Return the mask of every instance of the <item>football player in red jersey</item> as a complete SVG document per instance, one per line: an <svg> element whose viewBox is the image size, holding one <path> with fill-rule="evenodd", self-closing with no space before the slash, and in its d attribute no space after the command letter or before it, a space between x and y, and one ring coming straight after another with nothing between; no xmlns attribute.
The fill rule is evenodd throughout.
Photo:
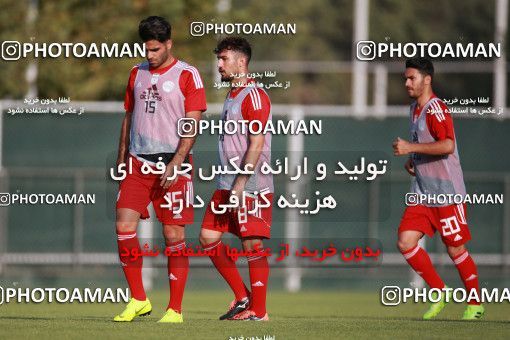
<svg viewBox="0 0 510 340"><path fill-rule="evenodd" d="M271 154L271 134L255 134L250 132L243 134L241 128L234 134L224 134L219 137L219 156L221 165L229 167L229 161L237 157L236 165L243 169L247 166L255 172L251 175L239 174L235 175L221 174L217 179L217 187L207 208L202 225L200 240L205 251L213 251L215 255L210 257L214 265L233 291L235 298L226 314L222 315L219 319L263 321L269 320L266 308L266 297L269 272L267 257L261 254L263 245L262 240L270 238L270 231L272 215L272 196L274 191L272 175L263 175L260 171L260 164L270 162ZM218 61L218 70L223 81L229 81L232 86L224 103L222 114L222 121L242 121L256 122L263 126L271 119L271 104L267 93L248 77L248 66L251 56L251 46L244 38L228 37L219 42L215 51ZM223 232L229 232L239 237L242 241L244 250L253 252L247 257L251 284L251 291L245 286L234 261L227 255L226 246L221 242ZM231 201L232 196L236 196L242 205L233 211L219 213L213 208ZM266 207L259 207L258 202L267 202ZM259 250L258 254L253 250Z"/></svg>
<svg viewBox="0 0 510 340"><path fill-rule="evenodd" d="M446 286L436 271L426 251L418 245L418 241L426 234L431 237L438 230L449 255L457 268L468 294L474 290L479 297L479 288L477 267L468 252L465 245L471 238L467 220L465 204L454 204L454 202L441 202L435 198L457 195L465 196L466 192L457 147L452 118L444 102L435 95L432 88L434 70L432 62L425 58L413 58L406 61L405 78L405 86L410 97L414 99L410 109L411 142L399 138L393 143L394 155L410 155L404 167L412 177L411 194L417 198L426 197L425 202L418 201L408 202L399 227L398 248L412 268L423 278L430 288L444 289ZM463 319L472 320L481 318L485 310L478 299L468 299L468 306L463 315ZM445 306L447 298L444 292L440 301L432 304L422 318L431 319L438 315Z"/></svg>
<svg viewBox="0 0 510 340"><path fill-rule="evenodd" d="M178 121L183 118L198 120L206 109L206 101L204 87L199 73L196 68L174 57L172 53L171 26L163 17L151 16L141 21L139 25L139 34L145 45L147 61L136 66L131 71L125 97L125 108L126 114L122 124L117 164L129 163L132 170L120 184L117 202L116 230L118 237L118 245L121 264L133 298L123 312L115 317L114 321L131 321L134 317L150 314L152 308L144 290L141 273L143 258L131 255L141 251L136 231L140 218L149 218L147 207L152 202L157 218L162 224L168 258L168 274L170 290L170 299L166 312L159 322L183 322L181 306L188 273L189 259L183 255L174 256L185 247L185 225L193 223L193 208L190 203L180 207L174 203L178 200L192 202L193 190L191 173L175 175L175 169L180 170L183 163L192 163L192 148L196 137L181 137L178 131ZM166 165L165 172L161 175L144 172L142 166L153 170L158 162L162 162Z"/></svg>

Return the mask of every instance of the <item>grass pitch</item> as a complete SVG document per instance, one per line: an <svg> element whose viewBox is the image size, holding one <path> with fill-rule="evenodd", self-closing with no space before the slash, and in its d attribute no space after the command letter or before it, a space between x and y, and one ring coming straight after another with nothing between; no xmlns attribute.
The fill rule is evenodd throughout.
<svg viewBox="0 0 510 340"><path fill-rule="evenodd" d="M250 322L218 321L217 319L226 309L231 297L227 292L189 290L184 297L184 324L156 324L167 304L168 292L164 291L153 292L149 294L154 309L151 316L137 319L130 323L114 323L111 319L123 309L123 304L21 304L11 303L0 306L0 338L5 339L59 339L63 338L112 339L153 339L157 338L190 339L262 339L269 336L279 339L342 339L363 338L380 339L447 338L468 339L473 338L510 339L510 304L499 304L487 305L484 320L470 322L460 321L465 305L450 303L436 321L421 321L421 315L427 309L426 305L410 303L394 307L381 306L378 293L343 291L314 292L306 291L295 294L280 292L271 292L268 300L270 322Z"/></svg>

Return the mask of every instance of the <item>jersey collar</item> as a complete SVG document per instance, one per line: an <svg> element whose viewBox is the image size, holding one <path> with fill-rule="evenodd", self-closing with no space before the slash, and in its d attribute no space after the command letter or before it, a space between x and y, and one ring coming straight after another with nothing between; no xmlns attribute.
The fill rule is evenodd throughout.
<svg viewBox="0 0 510 340"><path fill-rule="evenodd" d="M236 88L232 88L229 93L229 98L234 98L246 87L234 87ZM255 83L255 80L252 78L248 78L247 84Z"/></svg>
<svg viewBox="0 0 510 340"><path fill-rule="evenodd" d="M426 103L424 107L420 108L418 108L418 104L416 100L415 104L416 102L414 109L413 116L413 120L416 120L420 115L423 110L423 109L430 101L431 100L437 97L433 92L431 96L429 99Z"/></svg>
<svg viewBox="0 0 510 340"><path fill-rule="evenodd" d="M169 70L177 63L178 59L174 57L174 59L171 64L163 68L155 69L151 69L149 65L149 72L152 74L156 73L161 74L162 74L168 71Z"/></svg>

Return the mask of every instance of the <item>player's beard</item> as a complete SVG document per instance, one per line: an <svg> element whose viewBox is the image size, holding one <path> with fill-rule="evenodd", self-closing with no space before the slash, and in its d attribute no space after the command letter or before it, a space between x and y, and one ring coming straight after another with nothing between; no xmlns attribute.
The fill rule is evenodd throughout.
<svg viewBox="0 0 510 340"><path fill-rule="evenodd" d="M219 74L221 75L221 81L224 82L231 82L234 78L233 76L228 74L228 73L224 72L226 73L223 75Z"/></svg>
<svg viewBox="0 0 510 340"><path fill-rule="evenodd" d="M426 87L424 79L420 84L420 85L414 92L414 93L416 96L416 98L421 97L426 91Z"/></svg>
<svg viewBox="0 0 510 340"><path fill-rule="evenodd" d="M162 64L161 60L157 59L153 59L152 61L149 61L149 64L151 68L155 69L160 68L158 67L162 65Z"/></svg>
<svg viewBox="0 0 510 340"><path fill-rule="evenodd" d="M219 68L218 71L220 73L221 81L224 82L231 82L234 80L234 76L235 72L229 72L224 68Z"/></svg>
<svg viewBox="0 0 510 340"><path fill-rule="evenodd" d="M419 98L423 92L424 90L424 85L421 85L416 87L410 90L412 91L409 91L408 89L408 94L410 98L415 99Z"/></svg>
<svg viewBox="0 0 510 340"><path fill-rule="evenodd" d="M164 53L164 54L160 56L153 59L152 63L149 62L152 69L157 69L166 62L169 57L169 53Z"/></svg>

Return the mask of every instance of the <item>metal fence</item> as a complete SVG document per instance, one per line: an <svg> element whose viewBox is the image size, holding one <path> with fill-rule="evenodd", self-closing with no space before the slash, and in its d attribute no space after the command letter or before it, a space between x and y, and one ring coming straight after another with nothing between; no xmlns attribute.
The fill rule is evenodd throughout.
<svg viewBox="0 0 510 340"><path fill-rule="evenodd" d="M9 207L0 207L0 269L7 265L113 265L118 264L118 256L116 252L91 252L85 251L83 242L84 238L85 218L84 207L76 204L73 208L73 221L71 226L73 237L72 252L10 252L7 243ZM85 184L91 180L104 180L106 175L104 168L50 168L16 167L6 168L0 166L0 192L8 192L9 183L13 178L46 180L51 179L63 179L72 180L74 193L84 193ZM352 107L323 106L274 105L272 114L294 120L317 117L352 117ZM380 212L381 200L380 185L384 183L405 183L409 180L407 175L396 172L370 184L367 208L368 223L368 237L377 239L379 235L380 225L376 217ZM493 237L501 243L501 251L496 253L479 253L473 255L479 265L494 266L510 266L510 207L507 203L504 207L501 234ZM504 195L510 198L510 173L469 172L465 174L465 181L476 181L486 183L500 183L504 188ZM284 239L298 239L309 233L306 221L300 221L299 214L295 211L286 211ZM303 156L304 144L304 135L293 135L287 137L287 152L291 166L299 163ZM285 263L287 272L286 289L293 291L299 290L304 271L297 267L291 260ZM78 103L76 105L85 105L88 110L108 113L121 112L122 103L118 102ZM399 252L384 252L382 265L403 265L406 263ZM391 116L403 117L407 115L407 106L386 107L386 117ZM305 192L307 182L297 183L286 183L286 192ZM140 229L141 237L150 238L154 233L154 222L148 221ZM432 253L431 257L436 263L449 265L451 262L445 253ZM19 101L0 101L0 108L15 105L24 105ZM208 109L213 115L220 113L221 104L211 104ZM367 109L368 116L380 118L379 109L372 107ZM192 262L196 265L209 265L208 258ZM112 234L114 231L112 222Z"/></svg>

